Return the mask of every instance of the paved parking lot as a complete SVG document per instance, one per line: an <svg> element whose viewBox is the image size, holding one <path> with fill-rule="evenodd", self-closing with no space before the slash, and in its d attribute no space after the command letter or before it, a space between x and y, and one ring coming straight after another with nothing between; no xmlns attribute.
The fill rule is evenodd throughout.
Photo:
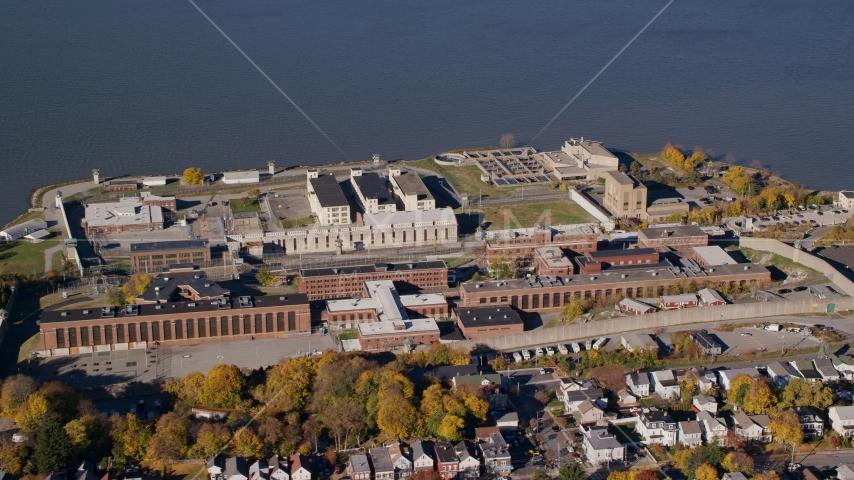
<svg viewBox="0 0 854 480"><path fill-rule="evenodd" d="M754 227L758 226L763 227L783 223L788 223L809 224L814 227L843 224L851 218L852 212L827 206L818 210L808 209L789 214L770 216L753 216L754 220ZM734 220L740 220L740 217Z"/></svg>
<svg viewBox="0 0 854 480"><path fill-rule="evenodd" d="M147 349L116 351L35 359L30 366L29 374L41 381L61 380L77 388L111 385L133 381L150 381L156 378L180 377L195 371L204 373L217 364L224 363L237 365L242 368L259 368L277 364L284 359L305 354L311 350L321 352L336 348L331 336L313 335L308 336L217 342L205 344L151 347Z"/></svg>
<svg viewBox="0 0 854 480"><path fill-rule="evenodd" d="M821 341L813 337L807 337L800 333L784 332L775 332L754 328L738 328L731 332L724 332L710 331L721 340L725 347L724 354L732 355L747 351L765 350L770 351L775 351L817 347Z"/></svg>

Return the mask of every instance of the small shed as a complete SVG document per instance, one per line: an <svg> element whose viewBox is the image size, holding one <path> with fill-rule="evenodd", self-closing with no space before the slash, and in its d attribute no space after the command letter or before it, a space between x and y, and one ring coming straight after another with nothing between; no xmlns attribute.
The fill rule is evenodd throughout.
<svg viewBox="0 0 854 480"><path fill-rule="evenodd" d="M618 309L635 315L641 315L653 313L658 309L645 303L628 298L624 298L616 305Z"/></svg>
<svg viewBox="0 0 854 480"><path fill-rule="evenodd" d="M706 288L699 291L698 294L702 302L706 306L720 306L728 304L723 298L717 291L707 288Z"/></svg>

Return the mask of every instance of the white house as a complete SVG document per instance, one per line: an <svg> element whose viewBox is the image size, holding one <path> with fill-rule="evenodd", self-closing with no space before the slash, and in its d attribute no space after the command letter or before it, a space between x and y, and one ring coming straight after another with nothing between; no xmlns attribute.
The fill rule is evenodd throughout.
<svg viewBox="0 0 854 480"><path fill-rule="evenodd" d="M651 409L646 412L642 412L637 415L639 421L636 424L636 432L644 438L648 444L661 444L667 446L672 446L676 444L678 433L678 425L666 411L655 409Z"/></svg>
<svg viewBox="0 0 854 480"><path fill-rule="evenodd" d="M653 387L656 394L662 398L668 400L680 399L680 387L672 370L663 370L661 371L656 371L651 373Z"/></svg>
<svg viewBox="0 0 854 480"><path fill-rule="evenodd" d="M421 440L415 440L412 444L412 458L415 472L424 471L432 471L434 468L434 460L431 454L432 448L423 441Z"/></svg>
<svg viewBox="0 0 854 480"><path fill-rule="evenodd" d="M854 480L854 468L849 464L844 464L837 467L837 478L840 480Z"/></svg>
<svg viewBox="0 0 854 480"><path fill-rule="evenodd" d="M291 480L311 480L312 475L310 468L309 459L300 453L295 453L290 458L290 474Z"/></svg>
<svg viewBox="0 0 854 480"><path fill-rule="evenodd" d="M746 367L748 368L743 368L718 371L719 378L721 387L725 390L729 390L730 383L741 375L748 375L754 378L758 378L760 375L759 371L754 367Z"/></svg>
<svg viewBox="0 0 854 480"><path fill-rule="evenodd" d="M575 411L572 412L577 424L580 425L596 423L602 420L604 413L602 409L592 402L587 400L578 405Z"/></svg>
<svg viewBox="0 0 854 480"><path fill-rule="evenodd" d="M789 366L788 362L784 363L779 361L774 361L769 363L768 363L766 371L769 378L776 387L783 388L794 378L803 378L793 367Z"/></svg>
<svg viewBox="0 0 854 480"><path fill-rule="evenodd" d="M249 466L248 473L248 478L251 478L253 480L269 480L270 478L269 474L270 472L267 461L262 459L260 459L255 462Z"/></svg>
<svg viewBox="0 0 854 480"><path fill-rule="evenodd" d="M837 382L840 378L840 374L833 365L833 362L829 359L823 358L821 359L814 359L813 362L816 370L822 377L823 382L828 383Z"/></svg>
<svg viewBox="0 0 854 480"><path fill-rule="evenodd" d="M459 472L458 477L463 479L470 478L478 478L480 475L480 467L481 463L472 447L464 440L462 440L453 447L459 461Z"/></svg>
<svg viewBox="0 0 854 480"><path fill-rule="evenodd" d="M17 240L31 233L41 230L46 229L47 225L45 221L40 219L33 219L10 227L0 232L0 239L3 239L7 241L12 241Z"/></svg>
<svg viewBox="0 0 854 480"><path fill-rule="evenodd" d="M828 409L828 417L832 427L840 436L849 437L854 433L854 406L833 406Z"/></svg>
<svg viewBox="0 0 854 480"><path fill-rule="evenodd" d="M268 461L267 464L269 472L269 477L273 480L290 480L290 475L287 463L287 459L274 454Z"/></svg>
<svg viewBox="0 0 854 480"><path fill-rule="evenodd" d="M607 463L611 461L622 461L625 457L625 448L605 427L592 427L583 430L583 447L587 458L590 463L596 464Z"/></svg>
<svg viewBox="0 0 854 480"><path fill-rule="evenodd" d="M854 191L840 191L835 205L843 209L854 209Z"/></svg>
<svg viewBox="0 0 854 480"><path fill-rule="evenodd" d="M394 466L395 470L395 480L404 480L410 477L413 472L413 465L410 459L408 458L409 454L408 447L397 441L388 446L389 455Z"/></svg>
<svg viewBox="0 0 854 480"><path fill-rule="evenodd" d="M717 400L713 396L703 394L699 394L694 396L692 400L692 405L696 408L698 412L708 412L712 414L716 414L718 409L718 405Z"/></svg>
<svg viewBox="0 0 854 480"><path fill-rule="evenodd" d="M205 465L211 479L214 479L222 475L224 468L224 457L222 454L218 454L206 460Z"/></svg>
<svg viewBox="0 0 854 480"><path fill-rule="evenodd" d="M699 422L695 421L683 421L679 423L679 443L687 447L691 448L699 446L702 444L702 429Z"/></svg>
<svg viewBox="0 0 854 480"><path fill-rule="evenodd" d="M708 411L700 411L697 416L698 421L702 427L704 439L707 443L718 443L719 445L723 445L727 436L729 429L723 419L714 417Z"/></svg>
<svg viewBox="0 0 854 480"><path fill-rule="evenodd" d="M649 374L646 372L638 372L634 373L626 374L626 382L628 387L633 393L639 397L648 397L650 394L650 385Z"/></svg>
<svg viewBox="0 0 854 480"><path fill-rule="evenodd" d="M223 174L222 181L225 184L245 184L260 183L260 175L258 171L236 171L234 172L226 172Z"/></svg>
<svg viewBox="0 0 854 480"><path fill-rule="evenodd" d="M748 441L771 442L771 434L768 428L769 419L767 415L748 415L743 411L738 411L731 418L736 437Z"/></svg>
<svg viewBox="0 0 854 480"><path fill-rule="evenodd" d="M628 351L633 353L636 349L658 350L658 345L650 335L640 333L631 332L622 334L621 339L621 345Z"/></svg>

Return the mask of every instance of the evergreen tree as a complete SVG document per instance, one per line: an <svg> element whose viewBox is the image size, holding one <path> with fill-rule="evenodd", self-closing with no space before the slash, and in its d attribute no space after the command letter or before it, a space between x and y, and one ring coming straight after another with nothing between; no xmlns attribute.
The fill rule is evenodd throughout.
<svg viewBox="0 0 854 480"><path fill-rule="evenodd" d="M71 441L64 429L55 419L48 419L39 426L37 433L37 439L33 459L35 467L39 473L47 474L53 472L64 472L70 468L73 454L73 446Z"/></svg>

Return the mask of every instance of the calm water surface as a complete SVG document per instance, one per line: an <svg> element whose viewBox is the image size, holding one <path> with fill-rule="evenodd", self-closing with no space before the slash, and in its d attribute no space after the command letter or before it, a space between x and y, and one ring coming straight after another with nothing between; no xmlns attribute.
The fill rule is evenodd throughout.
<svg viewBox="0 0 854 480"><path fill-rule="evenodd" d="M375 151L389 159L422 157L453 148L497 144L501 134L510 131L520 143L528 140L667 2L663 1L610 2L573 0L526 2L505 0L429 1L250 1L197 0L198 5L326 131L352 159L366 159ZM88 176L90 169L99 166L103 175L175 173L190 165L209 170L263 167L270 158L280 165L319 164L346 160L185 0L0 1L0 224L27 209L29 193L37 186ZM854 165L849 144L854 124L854 4L848 1L704 2L677 0L535 143L536 148L555 149L570 135L601 139L610 147L636 151L656 151L667 141L713 149L721 156L730 153L745 165L758 158L772 170L816 188L854 188Z"/></svg>

